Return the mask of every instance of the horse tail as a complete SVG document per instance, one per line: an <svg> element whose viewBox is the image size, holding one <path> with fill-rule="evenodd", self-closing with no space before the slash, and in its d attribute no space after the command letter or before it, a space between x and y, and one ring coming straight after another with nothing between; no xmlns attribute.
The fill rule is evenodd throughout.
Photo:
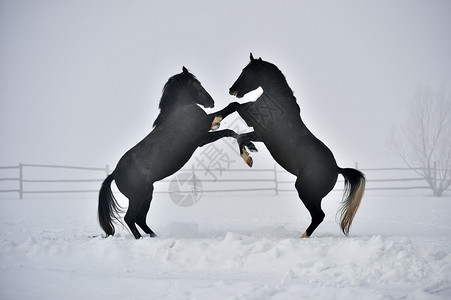
<svg viewBox="0 0 451 300"><path fill-rule="evenodd" d="M339 168L339 173L342 174L345 180L345 186L342 203L337 214L341 215L340 216L340 226L344 234L347 236L351 225L355 215L359 207L362 198L364 193L365 185L366 180L364 174L356 169L348 168L343 169Z"/></svg>
<svg viewBox="0 0 451 300"><path fill-rule="evenodd" d="M113 223L113 219L121 223L122 223L119 218L119 214L122 210L122 207L118 203L113 194L111 190L111 184L114 179L114 172L107 177L102 184L99 194L98 213L98 220L101 227L105 232L107 236L114 235L115 229Z"/></svg>

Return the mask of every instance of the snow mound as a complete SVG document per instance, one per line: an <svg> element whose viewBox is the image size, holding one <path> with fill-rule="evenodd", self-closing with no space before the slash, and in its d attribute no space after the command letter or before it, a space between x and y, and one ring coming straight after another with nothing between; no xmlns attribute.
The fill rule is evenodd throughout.
<svg viewBox="0 0 451 300"><path fill-rule="evenodd" d="M259 212L260 219L243 215L211 215L211 209L184 210L185 219L175 211L171 219L167 215L159 221L154 215L158 237L136 240L122 227L114 237L102 238L95 220L95 202L83 203L87 206L80 209L80 202L1 202L0 259L0 299L81 299L85 298L108 299L245 299L391 299L396 298L419 299L451 299L451 262L449 234L449 223L444 223L446 211L437 209L432 222L426 222L416 217L412 210L410 215L415 217L404 220L402 213L383 216L387 228L398 222L407 224L415 220L417 228L429 229L437 235L428 237L411 231L403 235L369 234L371 225L379 223L363 210L353 237L341 236L337 223L325 221L318 233L307 239L298 238L302 230L296 231L300 226L290 214L291 210L278 210L271 206L269 198L267 205L269 219ZM37 206L47 207L37 214ZM428 202L418 201L418 207ZM90 213L83 216L86 207ZM217 207L218 201L211 206Z"/></svg>
<svg viewBox="0 0 451 300"><path fill-rule="evenodd" d="M414 293L431 293L450 292L451 254L417 245L407 238L397 239L372 236L355 238L335 237L302 239L296 238L279 239L254 237L228 231L223 238L164 238L133 240L128 235L105 238L58 239L46 237L30 238L20 244L2 239L0 252L2 273L15 274L21 278L10 277L1 279L5 282L33 280L40 283L38 287L45 286L38 274L42 273L56 281L69 274L82 280L89 289L95 289L96 282L90 282L91 278L103 279L122 278L148 280L150 285L154 281L164 281L167 276L181 280L185 278L194 279L206 276L214 283L209 292L202 290L205 295L214 296L216 288L223 281L237 285L247 284L241 296L246 299L252 298L259 299L288 295L312 296L311 292L319 293L315 297L332 297L336 291L363 291L377 289L380 296L384 298L383 290L390 290L394 295L399 290L410 290ZM8 299L13 299L12 294L6 295ZM22 271L32 276L27 278ZM37 291L29 291L31 295Z"/></svg>

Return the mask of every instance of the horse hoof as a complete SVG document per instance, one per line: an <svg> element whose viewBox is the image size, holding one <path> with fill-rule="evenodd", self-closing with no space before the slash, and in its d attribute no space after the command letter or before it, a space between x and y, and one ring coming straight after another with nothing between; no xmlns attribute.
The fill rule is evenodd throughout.
<svg viewBox="0 0 451 300"><path fill-rule="evenodd" d="M241 156L245 162L249 167L252 167L253 165L253 160L252 158L246 150L243 150L242 154L241 155Z"/></svg>
<svg viewBox="0 0 451 300"><path fill-rule="evenodd" d="M253 165L253 161L252 157L249 156L249 157L246 162L246 164L250 167L254 166Z"/></svg>
<svg viewBox="0 0 451 300"><path fill-rule="evenodd" d="M220 116L215 116L214 120L213 121L211 126L211 130L217 130L220 126L220 122L221 122L223 118Z"/></svg>
<svg viewBox="0 0 451 300"><path fill-rule="evenodd" d="M308 237L305 231L301 236L300 238L309 238L309 235Z"/></svg>
<svg viewBox="0 0 451 300"><path fill-rule="evenodd" d="M213 123L211 127L211 130L214 131L218 129L219 129L220 125L220 123L215 123L217 124Z"/></svg>

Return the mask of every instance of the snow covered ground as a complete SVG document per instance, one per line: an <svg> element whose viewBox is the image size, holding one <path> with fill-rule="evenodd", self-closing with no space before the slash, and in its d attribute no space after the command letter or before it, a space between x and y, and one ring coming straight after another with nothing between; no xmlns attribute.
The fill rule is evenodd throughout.
<svg viewBox="0 0 451 300"><path fill-rule="evenodd" d="M44 198L30 197L24 200L0 199L0 299L442 299L451 299L451 198L435 198L423 196L378 196L369 192L364 198L348 238L341 233L334 217L342 195L334 191L322 202L327 217L310 239L299 239L311 219L307 211L293 192L275 196L269 192L259 195L230 194L224 195L204 194L197 204L189 208L176 206L169 198L169 194L156 194L148 219L151 226L160 237L135 240L127 230L119 227L117 235L104 240L96 219L97 200L95 195L88 197L49 196ZM122 204L128 203L120 197Z"/></svg>

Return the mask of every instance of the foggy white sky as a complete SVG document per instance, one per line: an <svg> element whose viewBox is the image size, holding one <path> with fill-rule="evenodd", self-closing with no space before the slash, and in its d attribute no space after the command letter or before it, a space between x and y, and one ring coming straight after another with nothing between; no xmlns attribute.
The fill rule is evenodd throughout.
<svg viewBox="0 0 451 300"><path fill-rule="evenodd" d="M285 75L298 100L305 123L333 151L340 166L353 166L357 160L361 167L369 167L403 165L400 160L386 149L386 138L390 127L399 124L407 114L407 103L413 96L418 85L428 85L435 89L445 86L447 92L451 92L451 1L294 1L173 1L10 1L0 0L0 165L23 163L50 163L101 166L108 163L114 166L122 154L148 133L158 113L158 103L163 85L170 76L180 72L183 64L195 74L216 101L215 111L235 100L227 91L249 60L249 52L276 64ZM264 153L253 158L271 161Z"/></svg>

